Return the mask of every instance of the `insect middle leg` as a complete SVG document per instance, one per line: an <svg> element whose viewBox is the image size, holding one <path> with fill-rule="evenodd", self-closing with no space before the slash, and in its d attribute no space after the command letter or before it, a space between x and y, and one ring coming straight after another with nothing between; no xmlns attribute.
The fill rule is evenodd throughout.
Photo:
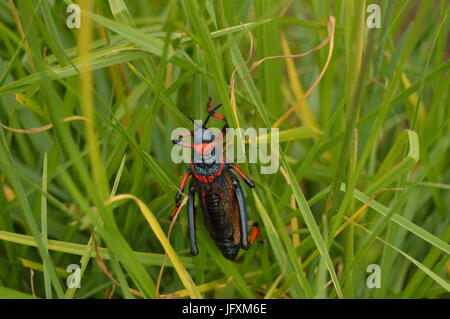
<svg viewBox="0 0 450 319"><path fill-rule="evenodd" d="M196 239L195 220L195 189L192 185L192 181L189 190L188 201L187 205L188 215L188 223L190 242L190 254L194 256L198 255L198 251Z"/></svg>

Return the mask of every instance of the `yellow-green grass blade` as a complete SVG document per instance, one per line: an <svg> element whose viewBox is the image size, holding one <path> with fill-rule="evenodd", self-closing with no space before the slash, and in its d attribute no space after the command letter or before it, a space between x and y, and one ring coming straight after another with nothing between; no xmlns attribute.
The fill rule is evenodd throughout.
<svg viewBox="0 0 450 319"><path fill-rule="evenodd" d="M112 13L116 21L122 24L133 26L134 26L133 18L132 17L124 0L108 0L109 5Z"/></svg>
<svg viewBox="0 0 450 319"><path fill-rule="evenodd" d="M48 272L57 295L60 299L64 296L61 283L57 275L54 264L45 245L40 233L39 228L32 211L23 187L22 183L16 174L16 170L12 164L10 156L8 156L9 152L5 146L5 137L3 129L0 130L0 169L7 178L12 186L14 190L18 200L28 227L36 242L39 253L43 261L48 267Z"/></svg>
<svg viewBox="0 0 450 319"><path fill-rule="evenodd" d="M42 173L42 185L41 208L41 234L45 249L46 249L48 253L48 236L47 217L48 219L47 212L47 200L45 195L47 192L47 153L45 153L44 157ZM52 294L51 279L49 275L48 265L44 261L43 265L44 271L44 280L46 299L52 299Z"/></svg>
<svg viewBox="0 0 450 319"><path fill-rule="evenodd" d="M29 294L24 293L20 291L6 287L4 287L0 286L0 299L40 299Z"/></svg>
<svg viewBox="0 0 450 319"><path fill-rule="evenodd" d="M280 130L278 133L279 142L285 142L308 138L317 137L321 135L321 131L312 127L308 126L299 126L301 127L290 128L292 129ZM262 143L270 143L273 133L266 134L260 135L253 139L245 141L249 143L253 142Z"/></svg>
<svg viewBox="0 0 450 319"><path fill-rule="evenodd" d="M22 265L25 267L30 269L39 271L44 272L44 265L40 263L36 262L26 259L22 258L18 258ZM56 267L57 274L61 277L63 278L67 278L70 274L71 273L66 272L66 270L62 268Z"/></svg>
<svg viewBox="0 0 450 319"><path fill-rule="evenodd" d="M268 239L279 266L282 274L287 277L294 273L295 273L298 282L302 287L304 295L308 298L313 298L314 296L312 289L304 274L301 266L298 261L299 257L295 255L289 241L286 237L280 238L279 233L273 224L269 215L256 192L253 190L253 195L255 200L255 204L264 224L264 228L267 233ZM284 242L284 247L282 242L282 241Z"/></svg>
<svg viewBox="0 0 450 319"><path fill-rule="evenodd" d="M86 245L56 240L48 240L48 249L52 251L66 253L68 254L82 256L86 250ZM0 240L6 241L32 247L38 247L35 239L31 236L15 233L4 231L0 231ZM160 266L163 264L164 254L141 252L134 251L133 253L142 264L149 266ZM110 260L111 256L107 248L102 247L98 247L100 257L106 260ZM193 264L192 257L180 257L181 261L186 268L192 268ZM93 250L89 256L89 258L95 258L96 254ZM173 263L169 260L165 266L173 267Z"/></svg>
<svg viewBox="0 0 450 319"><path fill-rule="evenodd" d="M202 246L207 250L204 252L199 252L209 254L220 269L223 274L230 278L233 285L243 298L251 299L255 299L255 295L251 290L249 286L245 281L237 266L229 260L225 259L210 237L203 225L197 228L198 234L198 240L202 242Z"/></svg>
<svg viewBox="0 0 450 319"><path fill-rule="evenodd" d="M394 222L405 229L438 248L447 254L450 254L450 245L421 227L400 215L396 213L394 213L391 218L392 222ZM360 202L365 203L369 202L369 206L382 215L387 216L390 212L392 210L375 200L370 200L369 196L355 189L354 194L355 199L359 200ZM341 190L345 192L345 185L341 185Z"/></svg>
<svg viewBox="0 0 450 319"><path fill-rule="evenodd" d="M80 261L81 266L80 273L80 280L83 276L91 256L93 255L94 243L95 237L92 233L87 243L85 250L82 255ZM125 163L126 155L124 155L122 159L121 165L117 173L111 192L111 196L114 196L120 181ZM67 298L73 298L76 292L77 287L69 287L65 294ZM100 220L97 220L94 230L95 233L97 227L101 227ZM111 260L114 260L113 256L111 256Z"/></svg>
<svg viewBox="0 0 450 319"><path fill-rule="evenodd" d="M419 142L417 133L410 130L405 130L397 139L382 163L370 186L367 188L366 193L370 195L379 190L388 186L396 180L413 166L416 164L419 159ZM407 145L408 149L406 157L401 160L398 164L393 167L391 167L396 159L403 155L403 150L405 145Z"/></svg>
<svg viewBox="0 0 450 319"><path fill-rule="evenodd" d="M450 292L450 284L445 280L441 277L432 271L427 267L409 255L393 245L382 239L378 237L376 238L379 240L384 244L388 246L396 251L406 258L412 263L425 273L448 292ZM365 228L360 225L356 225L362 228L371 235L371 232ZM353 221L350 222L354 223Z"/></svg>
<svg viewBox="0 0 450 319"><path fill-rule="evenodd" d="M195 284L177 254L174 250L168 239L164 233L159 223L150 209L138 198L132 195L125 194L121 194L110 198L109 200L111 203L117 201L125 199L131 199L136 202L142 214L145 218L158 239L165 250L169 258L172 262L173 266L176 270L182 282L185 287L189 292L191 298L201 299L202 297Z"/></svg>
<svg viewBox="0 0 450 319"><path fill-rule="evenodd" d="M80 61L74 60L75 69L72 65L54 67L46 71L31 74L16 81L6 85L0 88L0 96L18 92L22 92L30 87L38 86L43 82L59 79L72 76L87 70L87 66L82 64ZM122 46L120 47L108 50L102 50L91 54L91 69L95 70L114 65L132 61L143 58L148 54L140 50L136 50L129 46Z"/></svg>
<svg viewBox="0 0 450 319"><path fill-rule="evenodd" d="M164 45L163 41L154 37L144 33L139 30L128 25L122 24L109 19L91 12L86 12L91 19L103 25L107 28L120 35L126 39L138 45L150 53L160 56L163 54ZM173 49L169 46L169 51L168 58L173 54Z"/></svg>
<svg viewBox="0 0 450 319"><path fill-rule="evenodd" d="M297 203L302 216L307 227L322 258L323 258L334 285L334 287L339 298L343 298L343 293L332 262L325 242L321 234L310 208L298 183L294 175L290 166L284 157L281 158L282 165L285 169L291 183L290 184Z"/></svg>

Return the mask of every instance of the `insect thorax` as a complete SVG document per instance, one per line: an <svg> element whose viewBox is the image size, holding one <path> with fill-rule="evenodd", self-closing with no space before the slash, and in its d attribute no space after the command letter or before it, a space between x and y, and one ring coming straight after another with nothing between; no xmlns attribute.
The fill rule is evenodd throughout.
<svg viewBox="0 0 450 319"><path fill-rule="evenodd" d="M208 176L213 175L221 171L221 164L215 161L213 162L209 162L193 163L192 166L195 175Z"/></svg>

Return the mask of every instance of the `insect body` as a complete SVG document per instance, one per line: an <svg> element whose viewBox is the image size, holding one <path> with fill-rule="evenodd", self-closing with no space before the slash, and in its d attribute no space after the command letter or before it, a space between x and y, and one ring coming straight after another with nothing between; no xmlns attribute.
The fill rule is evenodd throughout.
<svg viewBox="0 0 450 319"><path fill-rule="evenodd" d="M198 195L200 205L202 209L205 224L208 231L225 258L234 260L240 248L247 250L258 232L254 232L248 241L247 222L247 211L243 192L237 177L232 171L238 174L250 188L255 188L253 183L235 164L225 162L224 156L219 162L216 155L216 147L223 141L228 125L226 118L215 112L221 105L212 108L210 99L208 103L208 115L203 125L183 135L172 141L175 144L192 149L192 160L188 169L184 175L175 198L176 205L171 215L173 217L178 211L183 192L188 180L192 176L189 186L187 208L189 233L192 255L198 255L195 228L195 194ZM214 136L206 126L208 121L212 117L225 121L224 126L219 136ZM184 136L194 135L193 145L182 140ZM194 162L195 155L202 160Z"/></svg>

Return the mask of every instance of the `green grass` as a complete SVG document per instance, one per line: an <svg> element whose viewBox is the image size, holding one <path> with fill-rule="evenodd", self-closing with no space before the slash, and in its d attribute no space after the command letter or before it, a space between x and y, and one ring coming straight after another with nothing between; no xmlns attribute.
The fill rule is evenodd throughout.
<svg viewBox="0 0 450 319"><path fill-rule="evenodd" d="M407 298L448 298L450 289L450 177L449 10L446 0L362 1L358 0L286 1L271 0L251 1L190 0L176 1L81 1L83 12L81 30L66 28L66 7L71 1L33 1L1 1L0 11L0 298ZM260 224L265 242L257 242L233 263L223 258L204 227L201 214L197 214L199 255L190 257L185 204L169 235L169 217L180 178L188 165L171 162L171 131L178 127L190 127L189 117L204 118L209 95L222 105L231 127L272 128L276 123L280 130L280 169L274 174L260 174L261 163L240 165L257 183L254 191L244 187L250 219ZM318 46L329 34L329 16L336 17L333 42L302 57L274 59L254 64L262 58L300 54ZM372 2L381 5L381 29L366 28L366 6ZM374 263L381 266L381 288L367 288L367 266ZM80 264L81 288L68 288L66 267L71 264ZM325 67L325 73L307 99L303 99ZM293 105L297 106L288 118L281 118ZM250 42L254 49L249 57Z"/></svg>

